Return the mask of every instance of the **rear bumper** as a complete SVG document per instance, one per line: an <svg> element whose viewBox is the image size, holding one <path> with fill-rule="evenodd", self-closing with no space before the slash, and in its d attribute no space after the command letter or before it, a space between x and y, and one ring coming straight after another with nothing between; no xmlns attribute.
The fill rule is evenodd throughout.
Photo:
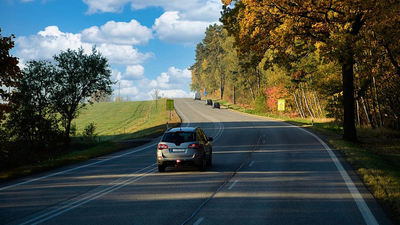
<svg viewBox="0 0 400 225"><path fill-rule="evenodd" d="M167 158L157 159L157 163L158 165L169 166L183 165L192 165L197 166L201 164L202 162L202 158L200 157L196 158L182 158L171 159Z"/></svg>

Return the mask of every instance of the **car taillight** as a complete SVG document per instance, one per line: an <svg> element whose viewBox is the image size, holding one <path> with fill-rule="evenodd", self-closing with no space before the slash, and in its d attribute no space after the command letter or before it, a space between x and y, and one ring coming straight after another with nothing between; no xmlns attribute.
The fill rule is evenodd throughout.
<svg viewBox="0 0 400 225"><path fill-rule="evenodd" d="M194 143L196 144L191 144L187 147L190 148L195 149L200 148L200 144L198 143Z"/></svg>
<svg viewBox="0 0 400 225"><path fill-rule="evenodd" d="M168 149L168 145L164 144L158 144L158 149Z"/></svg>

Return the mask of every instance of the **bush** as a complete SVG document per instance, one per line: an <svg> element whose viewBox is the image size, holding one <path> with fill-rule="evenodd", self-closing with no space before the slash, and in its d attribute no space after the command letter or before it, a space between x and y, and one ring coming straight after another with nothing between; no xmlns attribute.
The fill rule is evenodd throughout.
<svg viewBox="0 0 400 225"><path fill-rule="evenodd" d="M82 137L83 137L85 142L94 142L96 137L97 137L97 134L95 133L96 129L96 126L94 122L91 122L93 123L89 123L86 127L85 125L84 132L82 133Z"/></svg>
<svg viewBox="0 0 400 225"><path fill-rule="evenodd" d="M255 106L254 111L257 113L265 113L267 112L269 108L267 103L267 99L265 95L261 95L257 97L255 101Z"/></svg>

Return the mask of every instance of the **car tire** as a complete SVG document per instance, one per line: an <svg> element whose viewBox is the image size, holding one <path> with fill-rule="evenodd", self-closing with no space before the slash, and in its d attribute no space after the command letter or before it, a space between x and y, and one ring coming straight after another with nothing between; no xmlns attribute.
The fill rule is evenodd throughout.
<svg viewBox="0 0 400 225"><path fill-rule="evenodd" d="M212 153L211 153L208 160L207 161L206 165L209 166L213 165L212 164Z"/></svg>
<svg viewBox="0 0 400 225"><path fill-rule="evenodd" d="M203 155L201 164L198 166L198 170L200 171L204 171L206 166L207 162L205 155Z"/></svg>
<svg viewBox="0 0 400 225"><path fill-rule="evenodd" d="M166 167L163 165L158 165L158 171L161 172L165 172Z"/></svg>

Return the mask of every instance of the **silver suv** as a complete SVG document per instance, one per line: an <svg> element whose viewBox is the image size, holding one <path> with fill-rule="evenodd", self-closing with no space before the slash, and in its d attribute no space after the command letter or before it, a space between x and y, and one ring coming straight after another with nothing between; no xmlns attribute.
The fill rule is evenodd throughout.
<svg viewBox="0 0 400 225"><path fill-rule="evenodd" d="M200 171L204 170L207 165L212 165L212 147L210 143L214 139L211 137L207 137L203 130L198 127L181 127L177 128L173 128L166 131L157 147L157 163L159 172L164 172L167 166L188 165L192 165L197 166Z"/></svg>

